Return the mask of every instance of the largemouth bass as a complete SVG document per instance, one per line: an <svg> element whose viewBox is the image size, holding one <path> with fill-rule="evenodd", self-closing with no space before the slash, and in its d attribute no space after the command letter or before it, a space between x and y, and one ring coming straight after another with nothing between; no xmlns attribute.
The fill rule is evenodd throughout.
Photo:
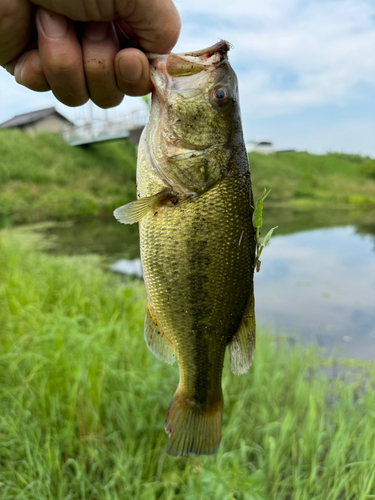
<svg viewBox="0 0 375 500"><path fill-rule="evenodd" d="M165 429L169 436L166 451L173 456L183 456L191 452L198 454L213 454L221 441L221 421L223 402L221 380L225 351L228 346L231 371L235 374L244 374L251 366L255 345L255 328L253 284L255 249L254 229L252 223L253 200L248 159L243 138L239 107L237 78L228 61L229 43L222 41L207 49L185 54L149 55L151 76L154 86L150 117L139 144L137 170L137 200L116 210L115 217L124 224L139 221L142 265L148 300L144 331L146 343L151 351L162 360L172 364L177 357L180 376L179 385L167 413Z"/></svg>

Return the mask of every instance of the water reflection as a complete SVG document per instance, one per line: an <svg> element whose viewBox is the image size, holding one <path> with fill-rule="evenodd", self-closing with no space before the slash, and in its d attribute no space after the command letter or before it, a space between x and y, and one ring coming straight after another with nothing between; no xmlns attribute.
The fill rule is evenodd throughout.
<svg viewBox="0 0 375 500"><path fill-rule="evenodd" d="M266 249L261 270L255 277L256 293L256 308L258 324L280 332L302 337L308 342L317 342L330 350L336 350L337 354L368 359L375 355L375 255L373 251L373 240L371 236L360 236L354 226L307 231L274 238Z"/></svg>
<svg viewBox="0 0 375 500"><path fill-rule="evenodd" d="M143 277L142 267L140 258L136 259L121 259L110 265L109 268L111 271L130 276L135 276L139 278Z"/></svg>
<svg viewBox="0 0 375 500"><path fill-rule="evenodd" d="M86 219L57 224L48 226L39 230L45 235L49 242L49 253L71 255L93 253L107 257L112 262L117 258L134 259L139 258L139 247L138 224L128 225L121 224L112 217L108 218L104 218Z"/></svg>
<svg viewBox="0 0 375 500"><path fill-rule="evenodd" d="M256 309L258 325L262 328L299 337L304 341L317 343L341 355L366 359L375 357L375 211L359 212L344 210L304 211L282 210L266 210L263 234L275 225L279 226L263 254L261 272L255 275L256 295ZM133 260L139 258L138 225L127 226L120 224L113 219L99 220L85 220L41 229L50 243L49 252L70 254L85 253L94 253L102 255L108 267L120 259Z"/></svg>

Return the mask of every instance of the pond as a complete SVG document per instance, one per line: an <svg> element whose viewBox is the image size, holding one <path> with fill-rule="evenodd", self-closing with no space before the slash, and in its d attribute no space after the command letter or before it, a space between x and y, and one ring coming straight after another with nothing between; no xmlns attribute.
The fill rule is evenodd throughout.
<svg viewBox="0 0 375 500"><path fill-rule="evenodd" d="M279 209L265 211L264 235L270 227L279 226L269 244L263 252L260 272L255 274L256 316L259 329L289 335L292 342L299 337L304 343L316 343L336 356L357 357L368 360L375 356L375 209L364 213L344 210L326 211L309 210L297 211ZM111 219L98 219L57 224L40 229L44 234L51 253L77 254L88 253L101 254L107 268L122 259L130 260L130 269L136 269L139 256L138 225L125 226Z"/></svg>

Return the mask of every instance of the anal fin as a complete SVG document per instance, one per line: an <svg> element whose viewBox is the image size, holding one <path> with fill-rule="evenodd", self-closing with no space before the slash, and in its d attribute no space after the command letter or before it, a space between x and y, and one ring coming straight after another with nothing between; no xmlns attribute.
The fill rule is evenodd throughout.
<svg viewBox="0 0 375 500"><path fill-rule="evenodd" d="M175 350L172 344L165 334L163 333L156 320L153 314L149 305L147 305L144 327L144 335L146 343L151 352L157 357L163 361L169 364L173 364L175 360Z"/></svg>
<svg viewBox="0 0 375 500"><path fill-rule="evenodd" d="M256 331L254 305L254 294L252 293L249 299L240 324L238 329L233 338L228 345L229 353L230 365L232 373L236 375L240 375L246 373L251 366L255 351L255 341Z"/></svg>

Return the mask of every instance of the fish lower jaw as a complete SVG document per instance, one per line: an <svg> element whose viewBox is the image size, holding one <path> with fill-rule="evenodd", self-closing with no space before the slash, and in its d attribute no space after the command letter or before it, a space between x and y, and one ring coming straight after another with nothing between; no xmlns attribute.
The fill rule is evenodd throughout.
<svg viewBox="0 0 375 500"><path fill-rule="evenodd" d="M178 152L172 151L169 152L165 155L170 159L180 159L196 157L204 155L206 153L206 149L199 150L193 149L184 149L176 148Z"/></svg>
<svg viewBox="0 0 375 500"><path fill-rule="evenodd" d="M188 158L199 157L205 155L211 151L220 147L226 146L222 143L214 144L206 147L199 145L195 146L190 144L180 146L176 146L171 142L168 141L166 144L166 152L164 157L163 157L158 161L163 161L163 158L174 159L183 159Z"/></svg>

